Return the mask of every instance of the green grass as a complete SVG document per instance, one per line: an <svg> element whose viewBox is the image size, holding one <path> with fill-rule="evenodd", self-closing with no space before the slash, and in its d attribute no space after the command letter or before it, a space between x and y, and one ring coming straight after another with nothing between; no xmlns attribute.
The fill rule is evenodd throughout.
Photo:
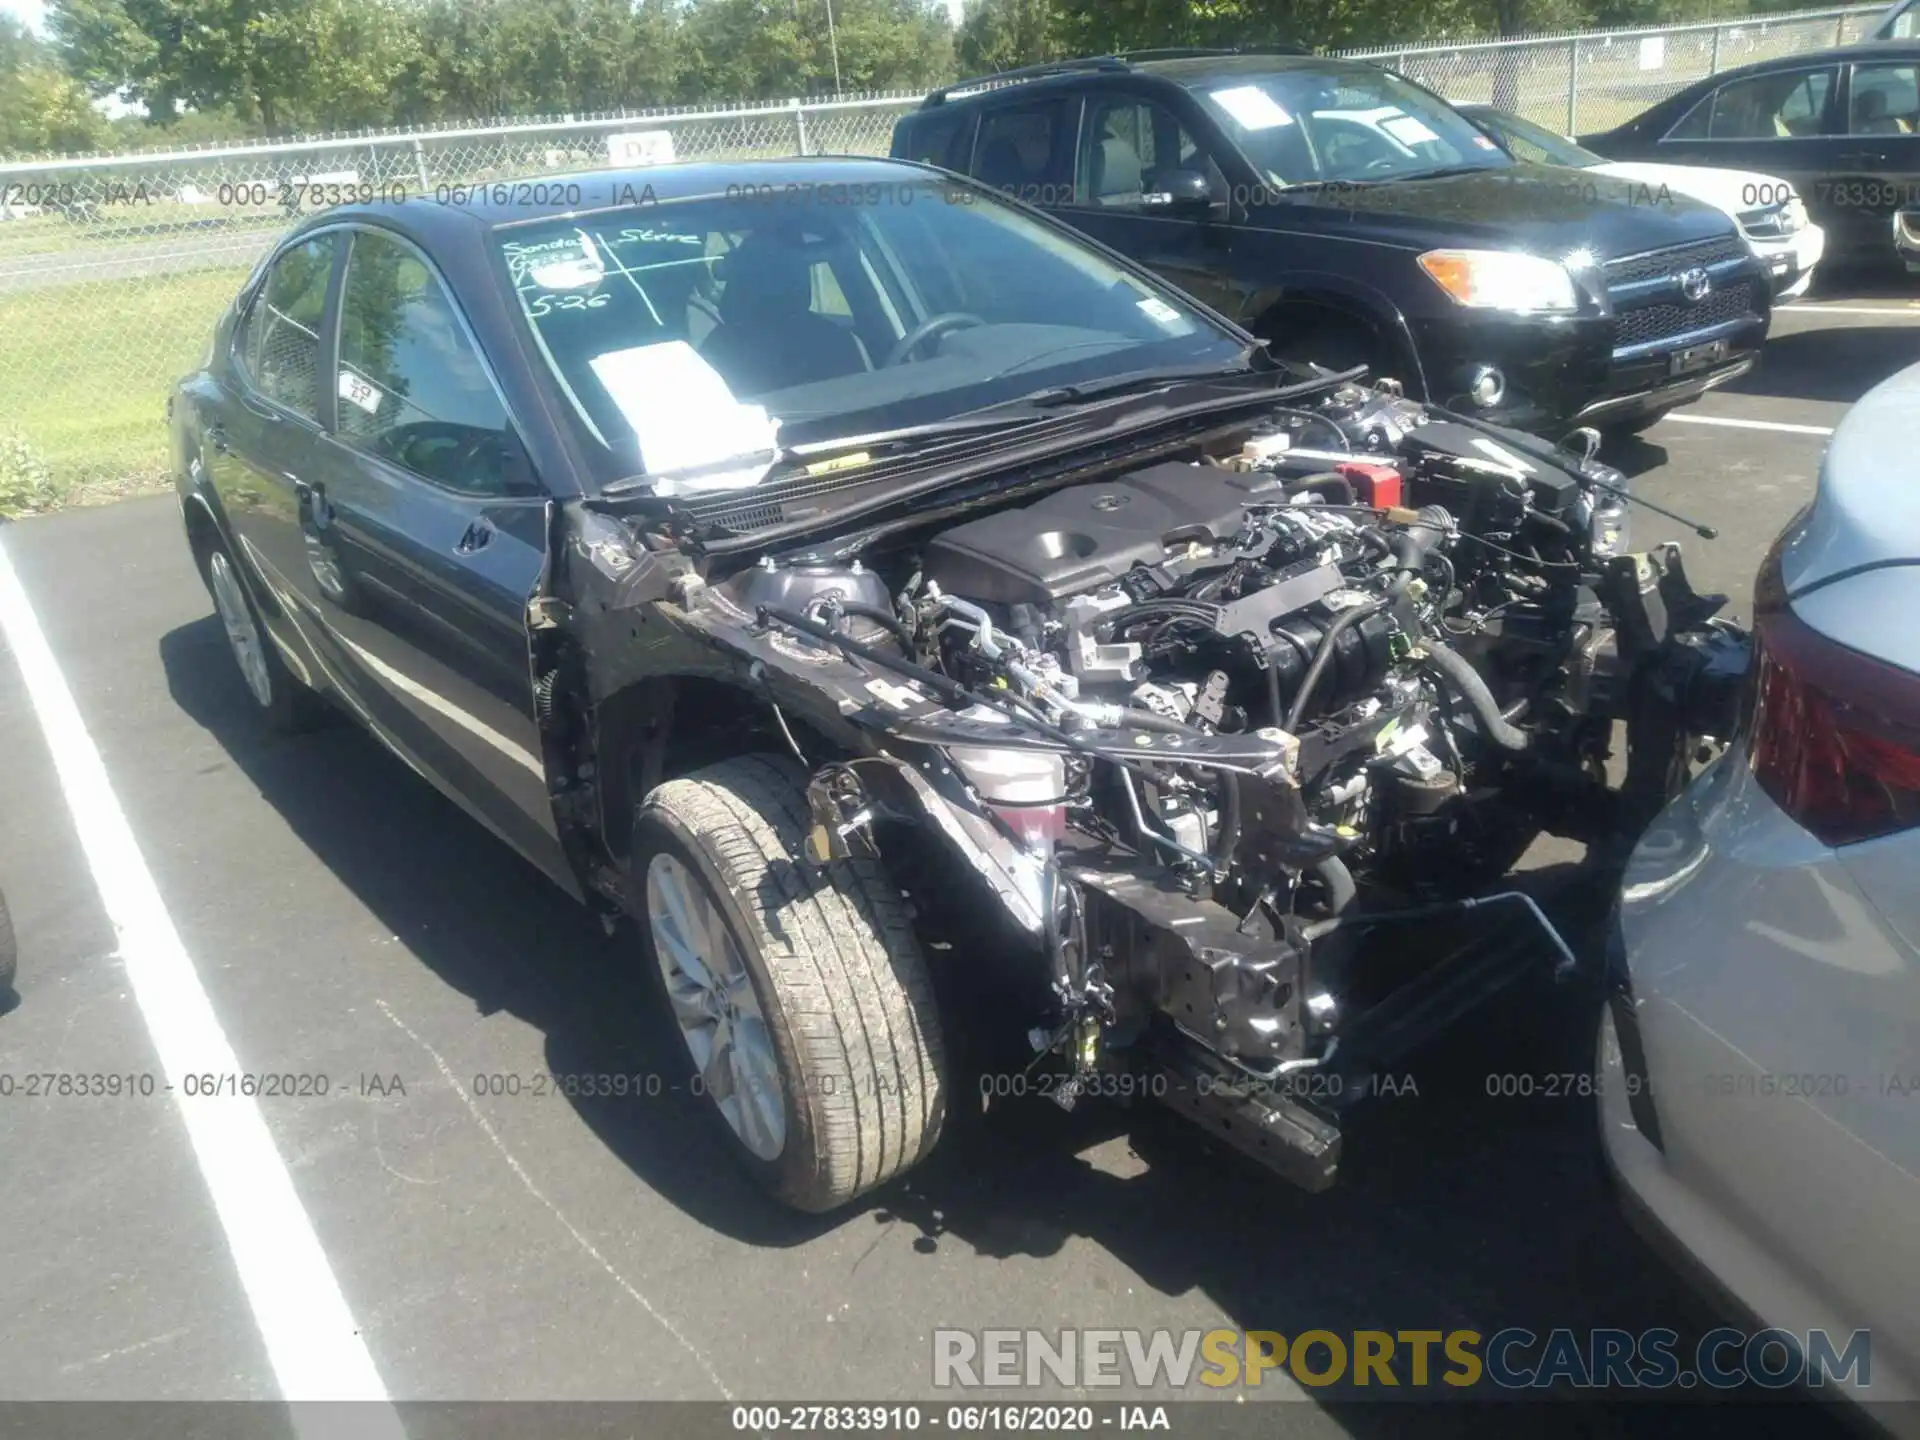
<svg viewBox="0 0 1920 1440"><path fill-rule="evenodd" d="M216 319L244 281L246 270L224 268L0 293L0 432L24 439L28 457L0 470L0 508L39 508L109 499L162 485L168 476L168 444L163 405L173 381L199 364ZM39 469L46 478L23 503L18 484L9 487L9 472ZM0 463L11 452L0 446Z"/></svg>

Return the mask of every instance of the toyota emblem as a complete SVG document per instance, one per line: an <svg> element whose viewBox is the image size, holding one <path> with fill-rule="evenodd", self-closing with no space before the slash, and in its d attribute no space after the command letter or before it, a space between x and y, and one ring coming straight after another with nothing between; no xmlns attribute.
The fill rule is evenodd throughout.
<svg viewBox="0 0 1920 1440"><path fill-rule="evenodd" d="M1108 493L1100 496L1093 500L1091 508L1100 512L1111 512L1122 508L1129 504L1130 497L1123 493Z"/></svg>
<svg viewBox="0 0 1920 1440"><path fill-rule="evenodd" d="M1704 300L1711 291L1712 285L1710 276L1704 268L1694 267L1682 272L1679 277L1680 290L1687 301L1696 303Z"/></svg>

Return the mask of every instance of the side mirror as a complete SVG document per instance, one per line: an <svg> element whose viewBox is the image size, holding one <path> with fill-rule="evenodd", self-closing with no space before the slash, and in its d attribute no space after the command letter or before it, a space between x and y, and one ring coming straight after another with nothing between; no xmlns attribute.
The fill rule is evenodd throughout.
<svg viewBox="0 0 1920 1440"><path fill-rule="evenodd" d="M1205 173L1193 170L1177 169L1157 173L1154 177L1154 188L1143 193L1141 200L1143 207L1168 212L1193 213L1210 209L1214 199L1211 185Z"/></svg>

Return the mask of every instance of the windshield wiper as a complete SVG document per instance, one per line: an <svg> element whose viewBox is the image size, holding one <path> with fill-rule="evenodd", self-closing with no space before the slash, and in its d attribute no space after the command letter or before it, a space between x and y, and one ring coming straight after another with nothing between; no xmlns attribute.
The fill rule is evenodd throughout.
<svg viewBox="0 0 1920 1440"><path fill-rule="evenodd" d="M1253 358L1264 353L1264 345L1248 347L1240 364L1222 367L1216 365L1142 370L1096 380L1049 387L1006 403L1041 408L1051 408L1132 393L1149 393L1198 380L1214 379L1231 380L1268 376L1277 372L1278 365L1259 366Z"/></svg>
<svg viewBox="0 0 1920 1440"><path fill-rule="evenodd" d="M1425 180L1491 172L1508 168L1501 165L1490 166L1473 164L1461 164L1402 174L1388 178L1398 181Z"/></svg>

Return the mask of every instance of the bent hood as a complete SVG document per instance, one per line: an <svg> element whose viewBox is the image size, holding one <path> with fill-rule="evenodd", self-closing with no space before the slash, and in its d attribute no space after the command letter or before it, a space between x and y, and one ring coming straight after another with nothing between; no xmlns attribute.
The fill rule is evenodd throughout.
<svg viewBox="0 0 1920 1440"><path fill-rule="evenodd" d="M1326 229L1327 210L1347 216L1351 237L1418 248L1446 247L1519 248L1555 257L1586 249L1602 260L1734 234L1734 227L1724 211L1669 186L1669 193L1576 169L1520 163L1512 166L1438 178L1341 185L1279 197L1279 204L1254 211L1251 222L1285 229L1288 208L1313 206L1319 229Z"/></svg>

